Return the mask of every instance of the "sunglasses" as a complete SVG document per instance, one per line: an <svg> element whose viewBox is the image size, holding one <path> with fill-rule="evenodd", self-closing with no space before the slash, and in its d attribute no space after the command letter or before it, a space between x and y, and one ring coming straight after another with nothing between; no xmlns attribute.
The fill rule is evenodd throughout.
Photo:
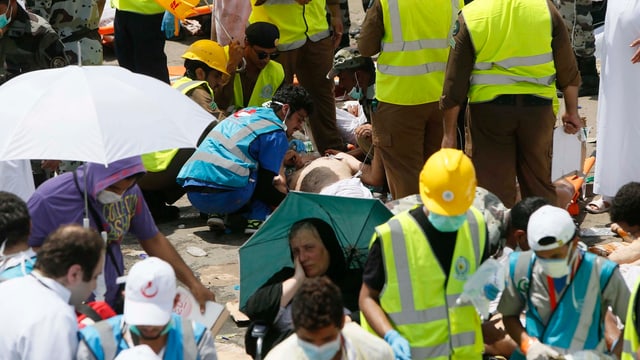
<svg viewBox="0 0 640 360"><path fill-rule="evenodd" d="M254 50L256 53L259 60L263 60L267 58L268 56L272 60L276 59L280 54L279 52L270 53L264 52L259 52Z"/></svg>

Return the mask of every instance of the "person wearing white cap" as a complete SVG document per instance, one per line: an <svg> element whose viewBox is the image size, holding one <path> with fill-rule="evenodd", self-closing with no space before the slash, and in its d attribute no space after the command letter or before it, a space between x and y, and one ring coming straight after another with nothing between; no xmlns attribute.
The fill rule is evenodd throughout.
<svg viewBox="0 0 640 360"><path fill-rule="evenodd" d="M201 324L183 318L171 312L178 298L175 272L167 262L155 257L150 257L133 265L127 277L125 291L124 314L99 322L94 325L83 328L80 333L81 342L78 348L77 359L82 360L94 359L99 360L111 360L127 349L140 345L148 345L161 359L184 359L217 360L212 334Z"/></svg>
<svg viewBox="0 0 640 360"><path fill-rule="evenodd" d="M594 351L603 355L615 351L619 357L622 342L613 341L609 346L605 345L604 322L608 307L621 319L626 319L629 291L615 263L606 259L584 251L578 245L577 228L567 210L545 204L530 216L527 231L527 238L531 251L511 253L509 260L509 276L497 310L503 314L505 327L510 336L520 345L520 349L515 351L510 359L560 359L562 354L569 354L584 350ZM520 321L520 314L527 308L524 327Z"/></svg>

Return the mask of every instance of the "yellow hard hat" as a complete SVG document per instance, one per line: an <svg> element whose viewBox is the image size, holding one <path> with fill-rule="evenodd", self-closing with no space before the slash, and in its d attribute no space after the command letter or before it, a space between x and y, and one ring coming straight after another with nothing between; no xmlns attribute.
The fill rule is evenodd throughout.
<svg viewBox="0 0 640 360"><path fill-rule="evenodd" d="M469 208L474 200L477 181L474 167L471 161L462 151L449 148L443 148L432 155L426 162L420 174L419 183L419 192L424 205L429 211L440 215L453 216L464 214Z"/></svg>
<svg viewBox="0 0 640 360"><path fill-rule="evenodd" d="M192 43L181 58L201 61L210 67L221 72L226 75L229 75L226 68L227 67L228 57L223 47L215 41L203 39Z"/></svg>

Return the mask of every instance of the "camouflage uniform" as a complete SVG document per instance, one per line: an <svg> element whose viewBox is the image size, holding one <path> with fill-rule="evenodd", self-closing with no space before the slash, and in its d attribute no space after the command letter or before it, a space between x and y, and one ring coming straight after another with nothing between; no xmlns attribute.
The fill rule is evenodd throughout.
<svg viewBox="0 0 640 360"><path fill-rule="evenodd" d="M566 26L569 32L573 50L577 60L579 69L582 79L582 83L580 89L580 96L595 95L598 93L599 79L596 67L595 50L595 38L593 28L593 18L591 14L592 4L592 0L554 0L554 4L562 16Z"/></svg>
<svg viewBox="0 0 640 360"><path fill-rule="evenodd" d="M64 47L57 34L45 19L25 11L22 7L18 7L18 11L14 19L0 38L0 84L19 74L35 70L66 66L69 62L64 53ZM6 63L6 67L1 65Z"/></svg>
<svg viewBox="0 0 640 360"><path fill-rule="evenodd" d="M80 44L80 48L82 61L82 65L101 65L103 61L103 50L100 36L98 32L100 13L99 5L97 0L27 0L27 8L37 14L48 20L51 25L58 33L64 45L66 54L72 64L78 64L78 41Z"/></svg>

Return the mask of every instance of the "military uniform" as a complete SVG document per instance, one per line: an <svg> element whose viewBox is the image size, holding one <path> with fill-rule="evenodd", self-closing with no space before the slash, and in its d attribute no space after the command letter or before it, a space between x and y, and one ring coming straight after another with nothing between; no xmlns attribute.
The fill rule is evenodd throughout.
<svg viewBox="0 0 640 360"><path fill-rule="evenodd" d="M48 20L51 25L57 32L64 45L66 54L72 64L77 64L79 56L77 42L80 42L80 48L82 65L101 65L103 61L103 50L100 36L98 32L100 13L99 5L97 0L82 1L76 0L27 0L27 8L36 14Z"/></svg>
<svg viewBox="0 0 640 360"><path fill-rule="evenodd" d="M595 38L593 28L593 18L591 14L592 4L592 0L553 0L554 4L560 13L568 30L573 50L576 57L583 82L580 89L580 96L596 95L598 93L599 79L596 67L595 50Z"/></svg>
<svg viewBox="0 0 640 360"><path fill-rule="evenodd" d="M0 84L20 74L34 70L68 66L68 60L64 53L64 47L57 34L45 19L34 14L26 12L22 7L18 7L17 13L13 22L8 27L0 39L0 64L6 63L6 67L0 67Z"/></svg>

